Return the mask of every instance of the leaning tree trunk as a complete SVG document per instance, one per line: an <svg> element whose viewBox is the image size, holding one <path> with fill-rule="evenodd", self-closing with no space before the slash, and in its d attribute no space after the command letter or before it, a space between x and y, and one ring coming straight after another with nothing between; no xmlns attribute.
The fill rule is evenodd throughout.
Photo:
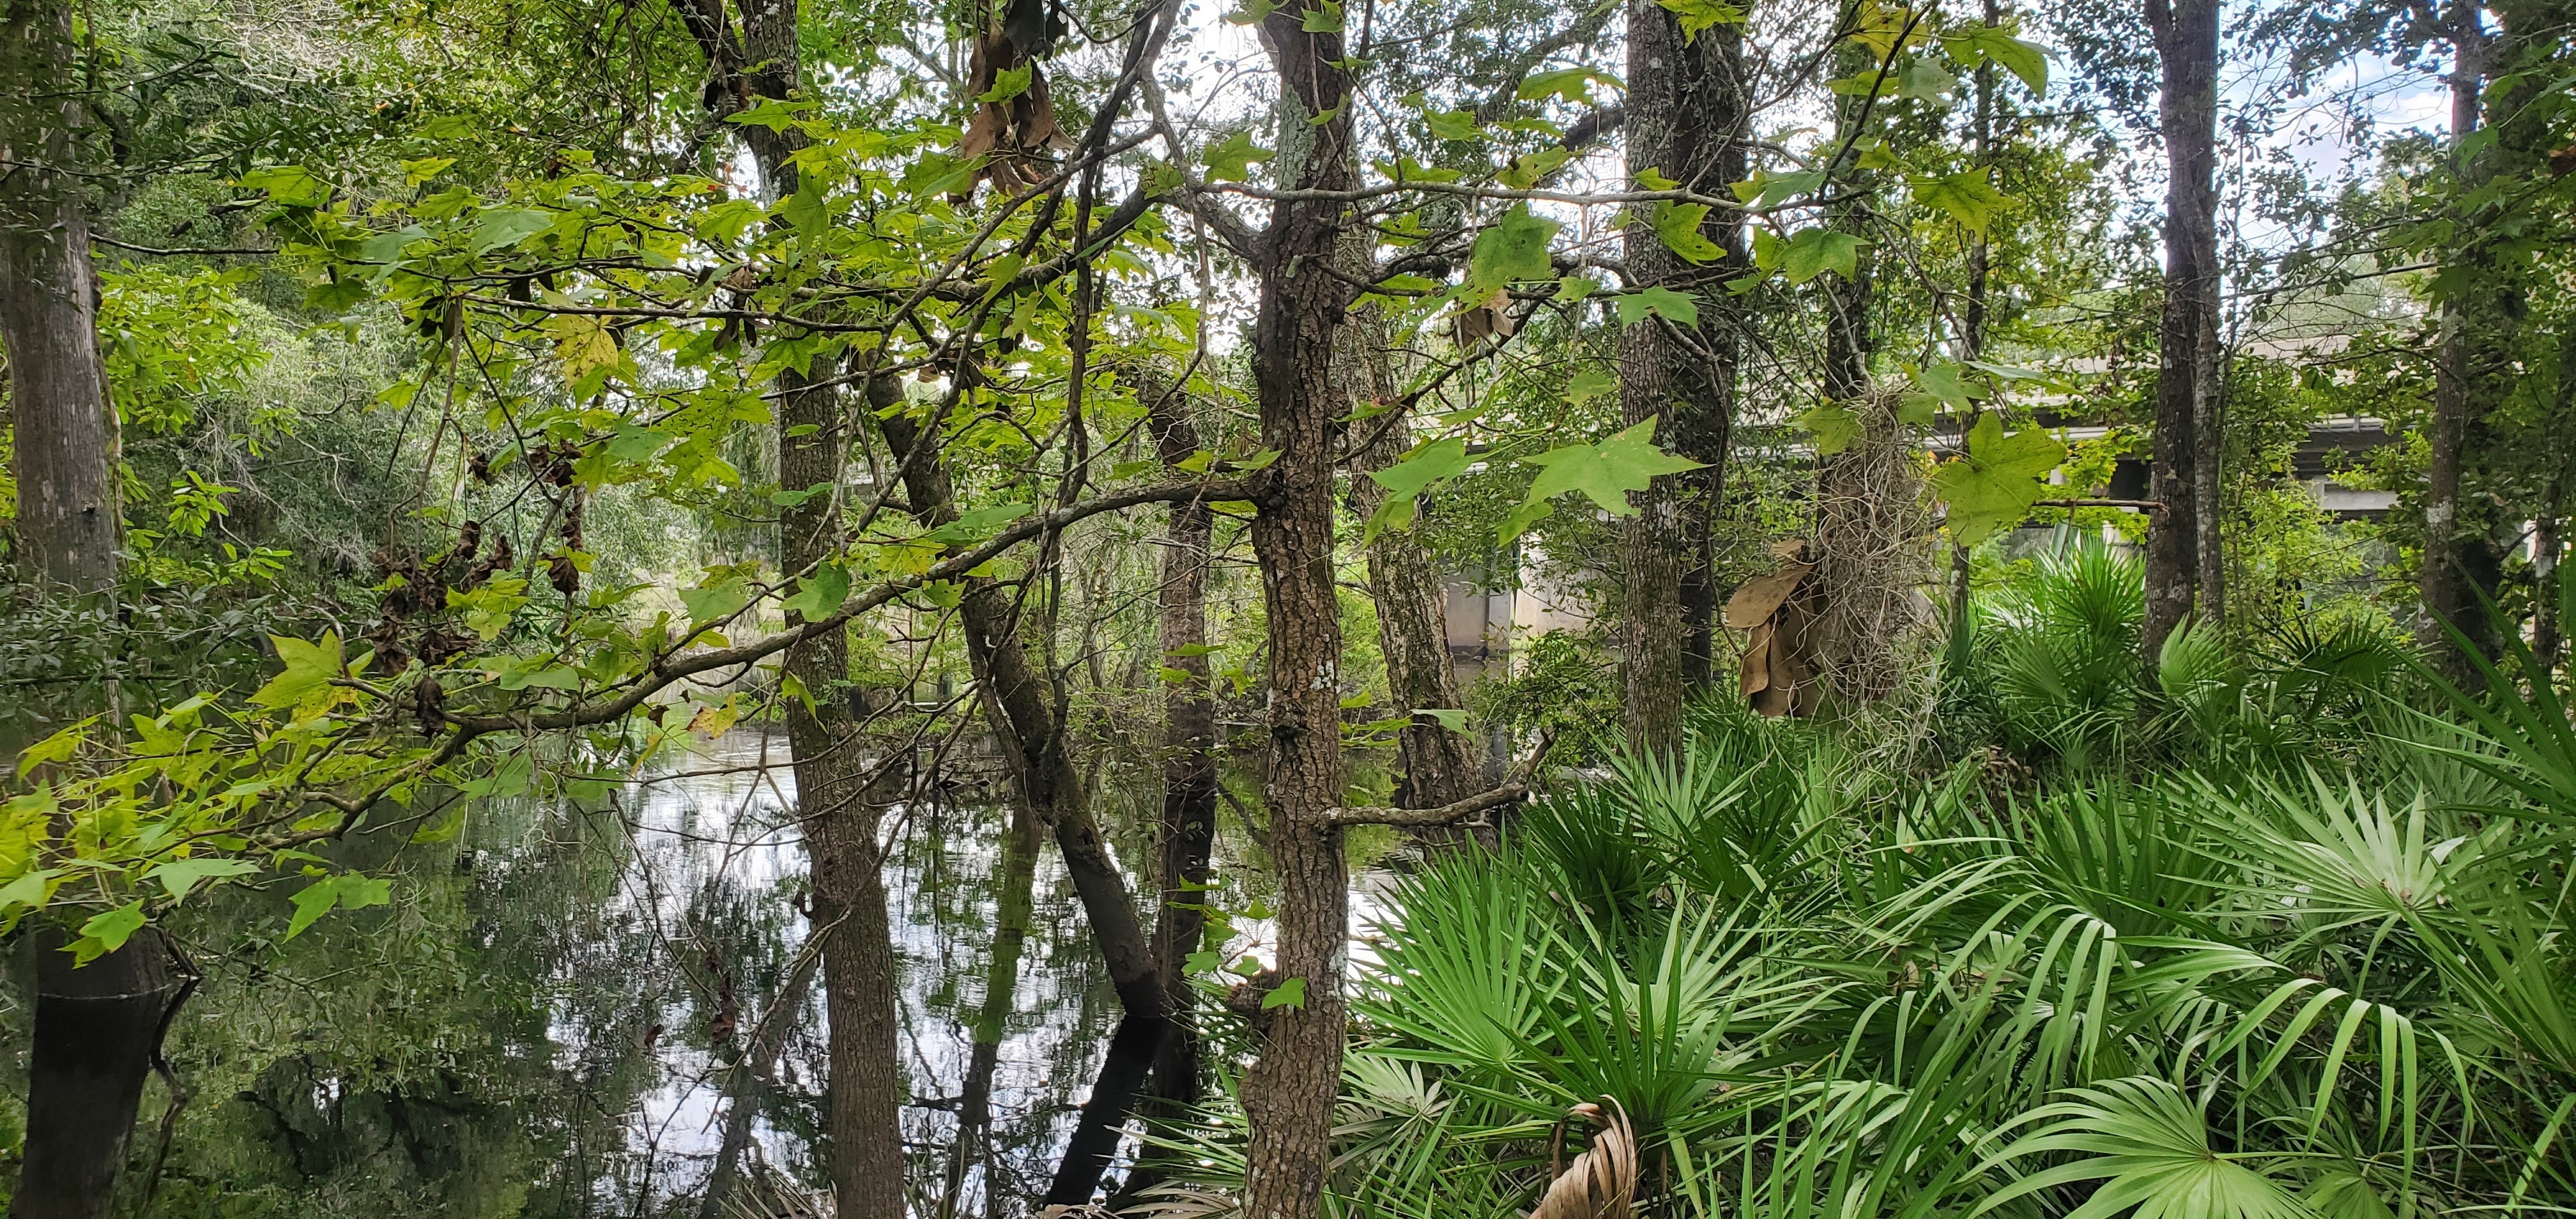
<svg viewBox="0 0 2576 1219"><path fill-rule="evenodd" d="M1639 512L1625 526L1621 558L1624 703L1631 747L1648 752L1666 752L1680 745L1683 706L1692 692L1708 680L1715 640L1712 524L1722 496L1733 411L1739 333L1731 294L1701 294L1702 323L1685 328L1660 317L1622 330L1619 346L1622 415L1629 426L1657 418L1659 439L1674 453L1706 463L1700 469L1659 477L1630 499ZM1628 7L1630 90L1625 109L1629 173L1636 180L1650 171L1697 191L1716 194L1745 174L1745 157L1740 25L1722 24L1685 39L1677 15L1655 0L1631 0ZM1651 225L1629 225L1622 256L1630 288L1654 287L1683 276L1688 268ZM1740 261L1741 225L1735 213L1719 209L1704 220L1702 233L1727 252L1722 271Z"/></svg>
<svg viewBox="0 0 2576 1219"><path fill-rule="evenodd" d="M2164 229L2166 261L2153 444L2151 498L2162 506L2151 518L2146 559L2145 621L2141 639L2142 660L2152 667L2166 639L2192 611L2199 566L2198 428L2213 408L2216 305L2218 278L2214 180L2219 0L2148 0L2147 11L2161 65L2160 125L2169 167Z"/></svg>
<svg viewBox="0 0 2576 1219"><path fill-rule="evenodd" d="M77 165L82 114L70 36L70 6L45 0L6 0L0 11L0 347L5 347L15 440L12 472L18 484L17 527L29 580L42 585L95 593L112 583L121 531L114 468L119 430L104 387L96 330L97 278L90 257L88 203Z"/></svg>
<svg viewBox="0 0 2576 1219"><path fill-rule="evenodd" d="M1339 703L1342 642L1335 591L1334 392L1332 370L1336 333L1353 292L1328 266L1340 241L1345 204L1311 196L1275 200L1253 265L1260 287L1252 342L1262 445L1279 455L1258 477L1259 509L1251 529L1267 610L1270 854L1279 889L1276 952L1269 995L1282 1001L1259 1016L1260 1053L1240 1087L1251 1132L1245 1158L1247 1219L1312 1219L1320 1210L1343 1055L1348 894L1342 831L1331 819L1343 781ZM1281 84L1282 129L1301 135L1302 150L1281 149L1281 185L1298 191L1339 192L1355 186L1350 84L1340 32L1308 29L1296 8L1284 7L1264 19L1263 34ZM1293 1003L1277 993L1281 986L1300 990Z"/></svg>

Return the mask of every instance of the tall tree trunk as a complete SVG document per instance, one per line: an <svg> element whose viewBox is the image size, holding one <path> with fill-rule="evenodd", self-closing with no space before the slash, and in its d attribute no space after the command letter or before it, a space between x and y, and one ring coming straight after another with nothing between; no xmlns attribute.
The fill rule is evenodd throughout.
<svg viewBox="0 0 2576 1219"><path fill-rule="evenodd" d="M2145 622L2141 640L2143 662L2153 666L2166 638L2192 611L2199 567L2198 425L2208 415L2215 368L2214 343L2218 267L2215 225L2215 136L2220 0L2146 0L2161 67L2160 126L2168 163L2168 187L2164 225L2166 260L2152 459L2152 498L2164 506L2151 518L2146 560Z"/></svg>
<svg viewBox="0 0 2576 1219"><path fill-rule="evenodd" d="M1716 639L1712 523L1722 500L1733 415L1740 335L1732 293L1699 294L1702 323L1684 328L1659 318L1622 330L1619 345L1622 415L1628 425L1659 418L1658 437L1673 453L1706 463L1700 469L1661 477L1630 499L1639 512L1624 527L1622 563L1623 699L1632 749L1666 752L1680 745L1683 705L1709 678ZM1629 0L1629 93L1624 116L1630 177L1639 185L1649 171L1702 192L1715 193L1747 174L1741 26L1720 23L1686 40L1676 14L1653 0ZM1624 238L1623 259L1630 289L1658 286L1682 276L1690 268L1649 225L1631 224ZM1741 223L1732 211L1717 210L1704 221L1702 233L1727 253L1717 272L1730 274L1741 261Z"/></svg>
<svg viewBox="0 0 2576 1219"><path fill-rule="evenodd" d="M892 943L880 829L886 803L847 711L847 631L833 629L790 646L784 670L802 686L803 696L786 700L786 716L799 808L811 855L814 926L829 937L823 951L828 1023L830 1171L839 1213L852 1219L900 1219L906 1209L900 1107L909 1098L899 1056L897 1009L898 966ZM781 510L781 567L795 573L837 553L842 541L839 487L844 440L839 396L793 372L780 373L779 478L785 487L830 486L835 490Z"/></svg>
<svg viewBox="0 0 2576 1219"><path fill-rule="evenodd" d="M829 1173L841 1219L902 1219L906 1205L900 1111L909 1096L899 1054L897 1008L899 969L892 942L879 833L885 805L847 709L848 645L846 630L833 630L790 645L783 669L803 686L803 698L787 699L786 718L801 819L809 844L815 925L831 928L823 956L827 1011ZM781 510L780 565L792 574L837 555L843 543L842 463L847 443L841 397L802 370L779 373L778 477L782 488L832 488ZM737 52L725 41L721 7L713 7L717 41L707 43L712 66L733 104L788 97L801 78L797 0L760 0L742 7L742 41ZM795 154L806 142L801 130L740 126L769 195L783 198L799 188Z"/></svg>
<svg viewBox="0 0 2576 1219"><path fill-rule="evenodd" d="M70 6L45 0L6 0L0 14L0 346L4 346L15 435L14 473L18 486L17 525L26 577L36 583L93 593L112 585L121 533L116 483L117 421L106 394L96 332L98 286L89 250L88 197L79 172L84 112L70 35Z"/></svg>
<svg viewBox="0 0 2576 1219"><path fill-rule="evenodd" d="M1153 951L1173 1022L1156 1061L1153 1090L1165 1116L1173 1116L1200 1099L1199 1041L1185 961L1201 941L1205 923L1202 886L1210 875L1217 812L1216 711L1207 656L1206 585L1211 566L1213 513L1204 501L1177 502L1170 510L1158 593L1158 626L1163 665L1189 675L1164 687L1163 800L1158 832L1160 906ZM1188 459L1200 446L1178 384L1153 393L1148 414L1160 452L1167 464Z"/></svg>
<svg viewBox="0 0 2576 1219"><path fill-rule="evenodd" d="M1371 597L1377 613L1379 641L1394 711L1408 719L1396 738L1403 770L1395 801L1398 807L1433 809L1481 791L1473 743L1464 733L1450 730L1425 710L1463 707L1448 646L1443 592L1432 555L1413 530L1383 530L1365 547ZM1407 418L1400 416L1359 420L1348 430L1359 448L1351 454L1348 496L1353 515L1363 521L1375 514L1391 494L1367 475L1396 464L1414 443ZM1377 404L1392 401L1397 395L1382 312L1372 304L1353 309L1342 331L1344 382ZM1465 832L1453 827L1437 827L1425 836L1443 842Z"/></svg>
<svg viewBox="0 0 2576 1219"><path fill-rule="evenodd" d="M8 1211L11 1219L101 1219L108 1214L144 1083L168 1022L187 987L158 928L138 932L120 949L77 967L64 947L75 937L48 922L34 927L36 999L22 1171Z"/></svg>
<svg viewBox="0 0 2576 1219"><path fill-rule="evenodd" d="M117 422L105 388L96 335L97 282L90 257L88 197L78 170L85 113L71 41L70 6L38 0L7 0L0 4L0 347L7 355L18 494L16 526L27 578L49 590L84 596L108 593L115 584L121 524L116 492ZM22 1170L8 1210L13 1219L89 1219L109 1213L113 1188L161 1035L187 988L166 940L156 928L137 933L118 950L75 968L64 929L42 922L31 928L35 1002Z"/></svg>
<svg viewBox="0 0 2576 1219"><path fill-rule="evenodd" d="M1348 898L1342 831L1330 818L1343 784L1339 703L1342 641L1335 593L1334 388L1331 375L1336 332L1353 293L1327 266L1339 244L1345 204L1306 196L1275 200L1253 265L1260 283L1252 353L1263 446L1280 454L1259 476L1261 496L1251 535L1263 576L1267 626L1270 755L1265 795L1270 815L1268 845L1279 888L1274 986L1295 985L1302 995L1265 1013L1259 1056L1240 1089L1251 1132L1246 1157L1247 1219L1312 1219L1320 1210L1343 1055ZM1353 130L1343 39L1338 31L1308 30L1297 9L1282 7L1261 26L1281 84L1282 129L1302 135L1302 150L1281 149L1282 185L1301 191L1343 191L1355 185Z"/></svg>
<svg viewBox="0 0 2576 1219"><path fill-rule="evenodd" d="M2491 658L2496 652L2486 612L2479 603L2478 556L2471 551L2485 543L2463 520L2462 478L2478 403L2474 305L2465 295L2480 288L2467 285L2442 300L2424 508L2424 544L2418 591L2426 618L2423 639L2442 669L2458 681L2474 682L2478 673L2444 628L2445 622L2468 637L2472 646ZM2455 0L2452 11L2451 136L2453 172L2464 188L2476 170L2464 142L2479 127L2487 45L2479 3ZM2474 261L2478 257L2476 237L2472 233L2453 257Z"/></svg>

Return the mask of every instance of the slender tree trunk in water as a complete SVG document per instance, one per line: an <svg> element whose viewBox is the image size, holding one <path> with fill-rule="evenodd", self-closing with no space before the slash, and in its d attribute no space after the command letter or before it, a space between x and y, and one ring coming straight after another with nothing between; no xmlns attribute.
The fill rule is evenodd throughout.
<svg viewBox="0 0 2576 1219"><path fill-rule="evenodd" d="M1004 588L987 578L969 579L959 607L967 644L993 725L1006 744L1022 799L1054 828L1056 840L1126 1015L1048 1196L1049 1204L1079 1205L1090 1201L1132 1108L1137 1089L1168 1023L1168 1002L1156 955L1125 882L1094 820L1053 699L1052 680L1030 664L1019 633L1017 612ZM954 491L936 439L907 415L898 412L879 421L889 452L904 468L909 506L926 525L954 520Z"/></svg>
<svg viewBox="0 0 2576 1219"><path fill-rule="evenodd" d="M186 988L161 932L153 928L133 936L122 949L77 968L64 948L75 937L49 923L33 928L36 994L24 1157L9 1219L100 1219L110 1213L115 1183L162 1032Z"/></svg>
<svg viewBox="0 0 2576 1219"><path fill-rule="evenodd" d="M2151 498L2164 506L2151 517L2146 559L2145 621L2141 639L2142 661L2153 666L2167 637L2191 612L2199 569L2198 425L2207 415L2215 357L2202 349L2214 334L2218 267L2215 227L2215 167L2216 75L2220 0L2146 0L2161 67L2160 124L2169 166L2165 222L2166 263L2152 460Z"/></svg>
<svg viewBox="0 0 2576 1219"><path fill-rule="evenodd" d="M699 1219L726 1219L728 1203L740 1180L739 1164L751 1141L753 1130L775 1084L776 1063L803 1004L821 955L802 957L754 1029L741 1057L732 1065L724 1090L726 1108L722 1135L716 1160L696 1213Z"/></svg>
<svg viewBox="0 0 2576 1219"><path fill-rule="evenodd" d="M1409 720L1397 739L1403 774L1394 799L1397 807L1434 809L1481 791L1474 747L1466 734L1449 730L1424 710L1463 707L1448 646L1443 592L1431 554L1412 530L1383 530L1366 547L1371 597L1377 611L1380 645L1395 711ZM1381 416L1357 421L1347 430L1359 449L1352 453L1348 495L1353 516L1365 520L1377 512L1391 494L1366 475L1397 463L1413 445L1408 420ZM1382 314L1376 306L1353 308L1341 334L1345 384L1374 402L1389 402L1397 395ZM1445 825L1423 835L1434 841L1459 841L1469 831Z"/></svg>
<svg viewBox="0 0 2576 1219"><path fill-rule="evenodd" d="M2470 550L2483 544L2463 523L2462 480L2477 397L2472 303L2456 291L2442 301L2424 509L2424 543L2418 590L2427 619L2422 638L2445 673L2462 682L2477 682L2477 671L2442 626L2447 622L2469 638L2473 647L2492 658L2498 650L2478 595L2477 558ZM2450 116L2453 171L2464 183L2476 170L2463 144L2480 124L2486 45L2478 3L2455 0L2452 11L2454 56ZM2471 234L2453 258L2475 260L2477 239Z"/></svg>
<svg viewBox="0 0 2576 1219"><path fill-rule="evenodd" d="M1156 1061L1154 1091L1163 1116L1173 1116L1200 1100L1199 1041L1185 961L1198 947L1205 926L1203 886L1210 874L1218 796L1215 758L1216 712L1207 657L1199 650L1207 644L1206 585L1211 565L1213 513L1204 501L1185 501L1170 508L1158 595L1158 625L1164 665L1189 675L1165 686L1163 802L1158 834L1160 906L1153 952L1173 1023ZM1187 459L1200 447L1178 385L1152 394L1148 415L1166 464Z"/></svg>
<svg viewBox="0 0 2576 1219"><path fill-rule="evenodd" d="M1346 205L1319 198L1275 200L1253 266L1261 282L1252 347L1263 446L1280 454L1258 477L1260 507L1251 531L1263 578L1267 625L1270 754L1265 796L1270 814L1268 845L1279 888L1274 986L1295 984L1303 995L1266 1013L1257 1059L1240 1088L1251 1131L1246 1156L1246 1219L1311 1219L1319 1213L1342 1063L1346 1009L1342 991L1349 899L1342 830L1330 820L1343 783L1339 705L1341 640L1334 576L1334 388L1331 375L1336 332L1353 292L1330 272ZM1342 191L1355 185L1346 54L1339 32L1305 30L1297 9L1284 7L1264 20L1262 32L1281 84L1282 129L1293 131L1313 115L1298 156L1282 148L1280 177L1293 190Z"/></svg>
<svg viewBox="0 0 2576 1219"><path fill-rule="evenodd" d="M1034 915L1034 872L1043 834L1042 822L1024 795L1013 803L1003 838L1000 872L997 878L996 921L983 998L971 1034L970 1060L958 1104L958 1128L941 1203L941 1216L954 1216L968 1167L988 1160L992 1122L991 1087L998 1064L998 1051L1014 1009L1017 976Z"/></svg>
<svg viewBox="0 0 2576 1219"><path fill-rule="evenodd" d="M1659 477L1630 500L1639 511L1624 527L1622 566L1624 704L1632 749L1661 753L1679 747L1684 703L1708 679L1716 637L1712 523L1722 500L1740 340L1731 293L1699 294L1703 322L1687 329L1658 318L1623 330L1619 342L1622 415L1629 426L1658 418L1658 437L1671 451L1707 464L1697 470ZM1629 0L1629 86L1625 122L1630 177L1640 183L1649 171L1695 190L1714 193L1747 174L1740 25L1722 23L1685 40L1676 14L1652 0ZM1624 238L1623 258L1630 288L1655 286L1682 274L1689 267L1648 224L1631 224ZM1741 262L1741 227L1732 212L1717 211L1704 220L1702 233L1726 252L1721 276Z"/></svg>
<svg viewBox="0 0 2576 1219"><path fill-rule="evenodd" d="M112 584L121 532L115 468L118 424L105 391L96 333L97 282L90 254L87 191L75 169L82 159L77 136L85 126L70 35L70 6L50 0L7 0L0 8L0 349L5 349L15 438L12 472L18 484L16 517L26 577L36 584L96 593Z"/></svg>

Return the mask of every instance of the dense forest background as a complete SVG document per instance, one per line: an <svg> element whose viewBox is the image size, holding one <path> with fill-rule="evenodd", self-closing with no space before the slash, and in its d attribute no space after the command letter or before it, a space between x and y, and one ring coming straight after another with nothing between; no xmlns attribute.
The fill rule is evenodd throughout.
<svg viewBox="0 0 2576 1219"><path fill-rule="evenodd" d="M2576 468L2576 50L2563 4L1729 0L993 0L911 7L860 0L0 0L0 753L0 1167L13 1217L494 1216L1976 1216L2221 1219L2566 1213L2576 1202L2576 969L2567 935L2576 790L2561 561Z"/></svg>

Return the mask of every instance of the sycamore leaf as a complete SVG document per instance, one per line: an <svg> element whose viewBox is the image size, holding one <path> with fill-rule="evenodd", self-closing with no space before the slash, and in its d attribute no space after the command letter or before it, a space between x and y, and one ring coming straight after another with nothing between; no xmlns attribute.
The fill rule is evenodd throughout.
<svg viewBox="0 0 2576 1219"><path fill-rule="evenodd" d="M2047 58L2045 50L2036 44L2014 37L2008 29L2000 27L1980 27L1967 32L1946 37L1945 41L1952 56L1964 62L1990 61L2012 73L2035 94L2045 95L2047 83Z"/></svg>
<svg viewBox="0 0 2576 1219"><path fill-rule="evenodd" d="M1223 955L1221 951L1213 950L1203 950L1189 953L1184 962L1184 973L1194 975L1215 972L1222 967Z"/></svg>
<svg viewBox="0 0 2576 1219"><path fill-rule="evenodd" d="M1992 186L1984 169L1973 169L1942 177L1915 178L1910 185L1913 198L1918 205L1943 211L1972 232L1984 233L1994 213L2008 198Z"/></svg>
<svg viewBox="0 0 2576 1219"><path fill-rule="evenodd" d="M1646 489L1654 477L1702 467L1703 463L1668 453L1652 444L1657 418L1651 417L1596 444L1567 446L1523 459L1543 468L1524 499L1524 506L1543 504L1564 493L1581 493L1612 516L1636 515L1637 510L1628 501L1628 492Z"/></svg>
<svg viewBox="0 0 2576 1219"><path fill-rule="evenodd" d="M1466 727L1467 711L1459 708L1418 708L1413 712L1417 716L1427 716L1434 720L1446 731L1463 733Z"/></svg>
<svg viewBox="0 0 2576 1219"><path fill-rule="evenodd" d="M1965 455L1940 465L1931 478L1933 494L1948 504L1947 525L1957 545L1970 546L2020 523L2046 491L2045 477L2065 458L2066 446L2040 429L2028 429L2006 436L1999 412L1985 412L1967 436Z"/></svg>
<svg viewBox="0 0 2576 1219"><path fill-rule="evenodd" d="M802 236L810 239L828 226L828 214L823 195L810 178L800 184L799 189L782 201L780 207L781 218Z"/></svg>
<svg viewBox="0 0 2576 1219"><path fill-rule="evenodd" d="M1538 182L1566 162L1572 156L1569 149L1556 147L1519 155L1508 168L1498 174L1498 181L1512 189L1528 189L1536 186Z"/></svg>
<svg viewBox="0 0 2576 1219"><path fill-rule="evenodd" d="M1344 29L1344 18L1342 5L1331 0L1322 0L1320 7L1306 9L1301 12L1301 30L1305 32L1326 33L1338 33Z"/></svg>
<svg viewBox="0 0 2576 1219"><path fill-rule="evenodd" d="M1669 249L1691 263L1704 265L1724 258L1725 250L1700 230L1711 208L1704 204L1676 204L1668 201L1658 203L1653 213L1652 222L1655 231Z"/></svg>
<svg viewBox="0 0 2576 1219"><path fill-rule="evenodd" d="M1425 115L1428 128L1434 137L1444 140L1474 140L1481 137L1482 131L1471 112L1462 110L1430 112Z"/></svg>
<svg viewBox="0 0 2576 1219"><path fill-rule="evenodd" d="M752 593L744 580L737 576L696 588L676 590L678 596L689 613L693 625L727 619L750 603Z"/></svg>
<svg viewBox="0 0 2576 1219"><path fill-rule="evenodd" d="M1675 14L1687 46L1702 31L1718 24L1741 24L1747 19L1743 8L1717 0L1658 0L1660 6Z"/></svg>
<svg viewBox="0 0 2576 1219"><path fill-rule="evenodd" d="M1525 78L1517 89L1517 97L1522 100L1538 100L1554 97L1577 104L1587 103L1589 99L1588 85L1600 75L1595 68L1579 67L1567 69L1534 73Z"/></svg>
<svg viewBox="0 0 2576 1219"><path fill-rule="evenodd" d="M1803 284L1825 271L1835 271L1847 280L1856 278L1859 238L1855 235L1822 228L1809 228L1792 235L1781 252L1781 266L1791 284Z"/></svg>
<svg viewBox="0 0 2576 1219"><path fill-rule="evenodd" d="M1364 526L1363 545L1370 543L1383 529L1407 530L1415 517L1418 498L1437 483L1462 473L1471 461L1463 438L1444 438L1430 443L1408 458L1388 468L1367 472L1370 479L1391 493Z"/></svg>
<svg viewBox="0 0 2576 1219"><path fill-rule="evenodd" d="M781 608L808 621L815 621L827 617L838 608L847 597L851 582L848 570L836 563L821 563L800 581L795 595L782 600Z"/></svg>
<svg viewBox="0 0 2576 1219"><path fill-rule="evenodd" d="M247 875L258 871L258 866L246 860L218 858L190 858L166 862L152 869L148 876L161 882L174 901L182 900L201 882L210 879Z"/></svg>
<svg viewBox="0 0 2576 1219"><path fill-rule="evenodd" d="M1301 977L1290 977L1281 981L1264 996L1260 1008L1265 1011L1281 1007L1301 1010L1305 1001L1305 980Z"/></svg>
<svg viewBox="0 0 2576 1219"><path fill-rule="evenodd" d="M101 913L86 921L80 929L81 938L66 946L64 950L73 953L77 965L85 965L97 957L118 950L146 921L141 901L137 900L124 906Z"/></svg>
<svg viewBox="0 0 2576 1219"><path fill-rule="evenodd" d="M1990 392L1985 386L1967 379L1963 365L1943 361L1913 371L1913 379L1923 391L1955 409L1968 410L1974 401L1988 397Z"/></svg>
<svg viewBox="0 0 2576 1219"><path fill-rule="evenodd" d="M975 101L990 104L1007 102L1026 92L1032 86L1035 65L1032 61L1011 69L1002 69L995 72L993 86L985 92L976 95Z"/></svg>
<svg viewBox="0 0 2576 1219"><path fill-rule="evenodd" d="M1468 285L1479 294L1507 287L1510 283L1553 278L1553 271L1548 254L1548 242L1562 225L1557 222L1532 216L1526 205L1517 206L1479 233L1470 252Z"/></svg>
<svg viewBox="0 0 2576 1219"><path fill-rule="evenodd" d="M345 873L323 878L292 896L296 910L284 939L292 939L333 908L353 910L388 903L390 891L390 881Z"/></svg>
<svg viewBox="0 0 2576 1219"><path fill-rule="evenodd" d="M1272 159L1272 151L1254 145L1247 132L1236 132L1223 141L1207 150L1203 157L1211 181L1247 181L1249 177L1249 163L1256 161L1266 162Z"/></svg>
<svg viewBox="0 0 2576 1219"><path fill-rule="evenodd" d="M298 704L310 693L328 686L342 672L342 644L336 633L326 632L319 644L275 635L270 638L284 666L283 671L251 695L251 701L265 707L282 708Z"/></svg>
<svg viewBox="0 0 2576 1219"><path fill-rule="evenodd" d="M1615 297L1617 314L1623 326L1639 324L1649 315L1659 316L1683 327L1696 326L1698 320L1695 300L1687 294L1657 286Z"/></svg>
<svg viewBox="0 0 2576 1219"><path fill-rule="evenodd" d="M67 869L39 869L19 876L0 888L0 912L11 912L17 907L43 907L67 874Z"/></svg>
<svg viewBox="0 0 2576 1219"><path fill-rule="evenodd" d="M1830 456L1845 451L1862 437L1864 430L1863 422L1857 413L1840 404L1828 403L1816 407L1797 417L1795 422L1813 434L1818 455Z"/></svg>
<svg viewBox="0 0 2576 1219"><path fill-rule="evenodd" d="M950 545L961 545L984 540L998 527L1028 514L1035 506L1029 502L1016 502L969 511L926 534L924 540Z"/></svg>
<svg viewBox="0 0 2576 1219"><path fill-rule="evenodd" d="M1569 380L1566 391L1569 401L1579 403L1612 391L1617 388L1616 379L1600 370L1588 368L1576 372Z"/></svg>
<svg viewBox="0 0 2576 1219"><path fill-rule="evenodd" d="M477 254L514 247L553 226L555 219L554 213L522 209L495 209L482 212L467 247L469 252Z"/></svg>
<svg viewBox="0 0 2576 1219"><path fill-rule="evenodd" d="M555 340L557 354L563 364L563 375L567 381L576 381L596 369L617 367L622 355L609 318L589 315L558 314L546 318L541 328Z"/></svg>

